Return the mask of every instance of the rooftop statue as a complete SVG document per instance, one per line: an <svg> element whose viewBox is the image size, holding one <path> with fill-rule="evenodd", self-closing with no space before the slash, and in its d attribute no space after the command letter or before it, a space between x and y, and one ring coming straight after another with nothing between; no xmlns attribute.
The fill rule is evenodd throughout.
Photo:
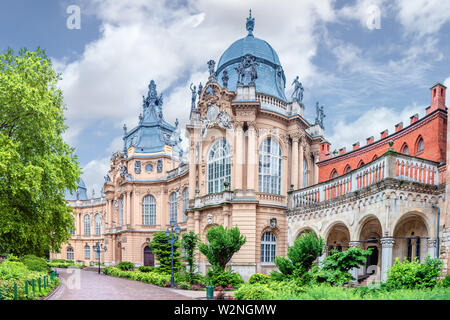
<svg viewBox="0 0 450 320"><path fill-rule="evenodd" d="M149 85L148 88L149 89L147 98L144 98L144 104L143 102L144 110L143 121L147 121L151 120L151 112L153 109L156 115L160 120L163 117L162 112L163 99L162 94L158 96L156 88L155 80L151 80Z"/></svg>
<svg viewBox="0 0 450 320"><path fill-rule="evenodd" d="M227 70L224 70L222 77L222 82L224 87L227 88L228 84L229 77L228 74Z"/></svg>
<svg viewBox="0 0 450 320"><path fill-rule="evenodd" d="M302 102L304 89L301 82L299 82L299 77L298 75L294 81L293 81L292 85L294 85L294 90L292 94L292 96L293 100L297 100L298 102Z"/></svg>
<svg viewBox="0 0 450 320"><path fill-rule="evenodd" d="M324 108L323 106L319 107L319 102L316 102L316 115L315 124L319 124L320 126L320 127L324 128L323 123L324 118L326 117L324 113Z"/></svg>
<svg viewBox="0 0 450 320"><path fill-rule="evenodd" d="M197 93L195 84L193 87L193 83L191 83L190 88L192 94L191 109L191 110L195 110L196 108L196 103Z"/></svg>
<svg viewBox="0 0 450 320"><path fill-rule="evenodd" d="M202 95L203 87L203 86L201 82L200 83L198 87L198 94L200 100L201 93Z"/></svg>
<svg viewBox="0 0 450 320"><path fill-rule="evenodd" d="M211 77L215 77L215 61L213 60L209 60L207 63L209 70L210 75Z"/></svg>
<svg viewBox="0 0 450 320"><path fill-rule="evenodd" d="M251 84L255 84L255 80L258 78L257 71L256 67L259 65L256 61L256 57L252 56L254 55L246 54L242 59L240 63L235 69L237 71L238 77L238 84L247 85Z"/></svg>

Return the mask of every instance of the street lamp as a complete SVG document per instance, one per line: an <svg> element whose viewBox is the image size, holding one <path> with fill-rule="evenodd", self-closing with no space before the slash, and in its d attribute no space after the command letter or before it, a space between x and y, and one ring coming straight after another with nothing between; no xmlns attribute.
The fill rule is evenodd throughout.
<svg viewBox="0 0 450 320"><path fill-rule="evenodd" d="M101 249L103 249L106 253L107 249L106 245L102 247L101 246L100 242L97 242L95 247L96 253L97 251L99 261L98 263L99 267L98 272L100 275L101 258Z"/></svg>
<svg viewBox="0 0 450 320"><path fill-rule="evenodd" d="M175 226L175 222L172 218L170 224L170 231L168 227L165 233L168 241L171 245L171 285L172 289L175 285L174 280L174 275L173 256L173 245L174 243L178 238L179 233L180 235L181 229L177 223L176 228Z"/></svg>

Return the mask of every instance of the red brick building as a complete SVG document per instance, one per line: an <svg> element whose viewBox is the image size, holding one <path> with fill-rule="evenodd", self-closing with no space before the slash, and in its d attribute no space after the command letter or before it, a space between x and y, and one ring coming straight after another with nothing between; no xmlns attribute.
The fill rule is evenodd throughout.
<svg viewBox="0 0 450 320"><path fill-rule="evenodd" d="M392 140L394 142L393 147L395 151L417 157L437 162L442 164L439 169L441 178L445 172L446 150L447 112L445 105L445 97L446 87L438 83L431 88L431 102L430 106L426 108L426 115L420 119L417 114L411 116L409 125L405 127L402 122L398 123L395 127L395 132L389 135L388 128L380 133L380 140L375 140L373 136L366 138L366 145L362 146L357 141L354 145L351 151L346 152L345 148L341 148L335 157L330 152L330 144L327 142L322 143L321 148L320 162L318 162L319 170L319 183L342 175L374 160L386 152L389 147L388 143Z"/></svg>

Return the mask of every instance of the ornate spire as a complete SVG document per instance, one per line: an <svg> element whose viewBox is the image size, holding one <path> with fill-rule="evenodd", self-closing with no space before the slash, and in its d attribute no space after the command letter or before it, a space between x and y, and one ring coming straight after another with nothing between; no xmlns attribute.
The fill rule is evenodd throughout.
<svg viewBox="0 0 450 320"><path fill-rule="evenodd" d="M162 119L162 111L163 99L162 94L158 96L156 88L155 80L151 80L148 89L149 89L147 97L143 99L143 121L151 121L155 120L158 121ZM141 122L141 117L140 120Z"/></svg>
<svg viewBox="0 0 450 320"><path fill-rule="evenodd" d="M246 28L248 32L248 36L253 36L253 32L255 23L255 19L253 18L252 17L252 13L250 8L249 13L249 17L247 18L246 27Z"/></svg>

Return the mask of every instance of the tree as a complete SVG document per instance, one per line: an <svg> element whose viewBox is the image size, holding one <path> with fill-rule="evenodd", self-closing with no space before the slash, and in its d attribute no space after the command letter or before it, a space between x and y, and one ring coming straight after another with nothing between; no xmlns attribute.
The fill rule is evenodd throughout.
<svg viewBox="0 0 450 320"><path fill-rule="evenodd" d="M365 263L368 257L371 253L373 249L364 250L359 247L350 247L348 250L344 251L331 250L329 255L322 262L321 267L316 275L317 280L321 282L325 281L334 284L341 284L351 280L355 280L349 272L352 268L356 268Z"/></svg>
<svg viewBox="0 0 450 320"><path fill-rule="evenodd" d="M274 261L275 264L282 273L287 276L291 275L300 276L309 270L316 259L322 254L324 246L324 241L320 236L319 238L312 232L306 232L296 239L293 246L289 247L287 254L287 258L277 256Z"/></svg>
<svg viewBox="0 0 450 320"><path fill-rule="evenodd" d="M246 240L245 236L241 235L238 227L226 228L220 225L208 229L206 236L208 243L200 243L199 248L200 252L205 255L207 259L213 268L224 271L227 264L235 253L245 244Z"/></svg>
<svg viewBox="0 0 450 320"><path fill-rule="evenodd" d="M64 199L66 190L75 191L80 171L73 148L63 141L62 134L67 128L64 124L64 109L62 91L56 87L60 76L52 68L51 62L43 50L38 48L34 52L23 49L16 55L11 48L0 55L0 242L4 251L19 255L28 254L43 255L46 250L59 252L61 245L70 239L69 230L73 223L71 215L72 210Z"/></svg>
<svg viewBox="0 0 450 320"><path fill-rule="evenodd" d="M200 239L199 240L199 235L194 233L195 232L191 231L188 233L183 234L182 240L181 243L182 247L185 251L185 255L184 259L188 264L188 274L190 279L194 278L196 266L195 265L195 251L197 248L198 243Z"/></svg>
<svg viewBox="0 0 450 320"><path fill-rule="evenodd" d="M162 272L171 273L171 245L168 241L164 231L155 232L152 240L150 244L154 254L159 262L160 267L159 267ZM173 245L173 258L174 272L180 271L179 270L181 266L179 247L180 249L180 244L179 240L176 240Z"/></svg>

